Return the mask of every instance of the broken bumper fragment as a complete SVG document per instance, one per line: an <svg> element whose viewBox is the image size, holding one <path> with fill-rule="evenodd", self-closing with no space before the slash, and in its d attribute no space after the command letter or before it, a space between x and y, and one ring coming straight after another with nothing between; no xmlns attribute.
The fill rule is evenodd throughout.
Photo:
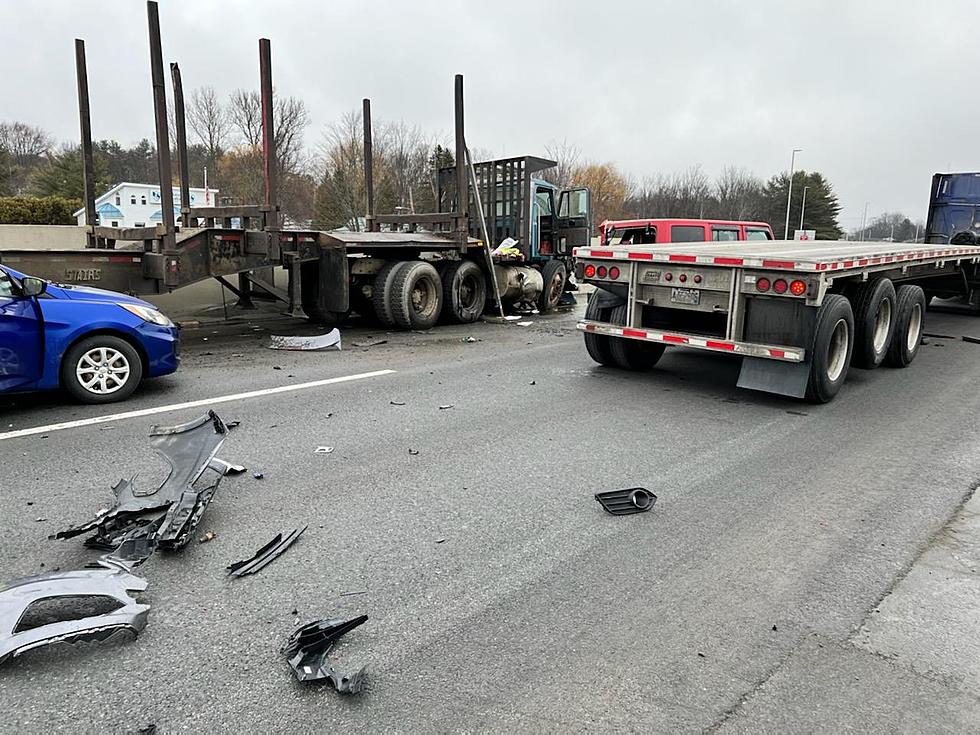
<svg viewBox="0 0 980 735"><path fill-rule="evenodd" d="M307 528L306 526L300 529L295 529L287 534L279 533L268 543L260 549L249 559L236 562L228 566L227 570L229 575L239 577L256 573L279 556L294 543Z"/></svg>
<svg viewBox="0 0 980 735"><path fill-rule="evenodd" d="M355 694L361 691L366 683L366 666L351 674L340 673L327 659L327 655L338 640L346 633L367 621L368 615L362 615L348 621L336 619L314 621L302 626L293 633L282 650L299 681L306 682L329 680L339 693Z"/></svg>

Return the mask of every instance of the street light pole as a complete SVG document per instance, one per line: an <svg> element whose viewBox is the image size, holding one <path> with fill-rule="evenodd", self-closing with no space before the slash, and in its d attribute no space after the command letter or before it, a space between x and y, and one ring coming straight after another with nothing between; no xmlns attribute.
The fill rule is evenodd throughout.
<svg viewBox="0 0 980 735"><path fill-rule="evenodd" d="M806 194L809 187L804 185L801 204L801 210L799 230L804 230L804 219L806 198Z"/></svg>
<svg viewBox="0 0 980 735"><path fill-rule="evenodd" d="M791 156L791 165L789 177L789 185L787 198L786 214L784 232L784 240L788 240L788 232L792 191L793 185L793 177L795 166L795 154L798 152L802 152L802 149L793 149Z"/></svg>
<svg viewBox="0 0 980 735"><path fill-rule="evenodd" d="M864 208L864 213L862 219L860 241L865 241L865 230L867 218L867 213L869 202L866 202Z"/></svg>

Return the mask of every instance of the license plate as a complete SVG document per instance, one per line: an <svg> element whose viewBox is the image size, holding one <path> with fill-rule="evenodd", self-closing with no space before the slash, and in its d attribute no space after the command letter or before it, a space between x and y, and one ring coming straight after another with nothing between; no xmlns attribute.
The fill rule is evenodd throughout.
<svg viewBox="0 0 980 735"><path fill-rule="evenodd" d="M696 289L677 288L673 288L671 292L671 301L675 303L690 305L699 305L700 301L700 290Z"/></svg>

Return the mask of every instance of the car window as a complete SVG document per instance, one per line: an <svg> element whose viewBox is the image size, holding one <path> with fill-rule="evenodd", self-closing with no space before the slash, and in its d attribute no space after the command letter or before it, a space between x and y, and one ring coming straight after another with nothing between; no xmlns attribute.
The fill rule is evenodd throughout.
<svg viewBox="0 0 980 735"><path fill-rule="evenodd" d="M737 241L739 233L738 228L718 227L713 225L712 230L712 237L713 241Z"/></svg>
<svg viewBox="0 0 980 735"><path fill-rule="evenodd" d="M0 269L0 298L10 298L15 296L14 286L12 281L8 274L4 270Z"/></svg>
<svg viewBox="0 0 980 735"><path fill-rule="evenodd" d="M656 232L655 228L640 227L636 228L619 228L608 231L607 245L628 245L651 244L656 242Z"/></svg>
<svg viewBox="0 0 980 735"><path fill-rule="evenodd" d="M675 243L682 242L705 242L705 230L704 226L682 225L674 225L671 229L671 241Z"/></svg>
<svg viewBox="0 0 980 735"><path fill-rule="evenodd" d="M763 229L746 228L746 240L769 240L771 239L768 231Z"/></svg>

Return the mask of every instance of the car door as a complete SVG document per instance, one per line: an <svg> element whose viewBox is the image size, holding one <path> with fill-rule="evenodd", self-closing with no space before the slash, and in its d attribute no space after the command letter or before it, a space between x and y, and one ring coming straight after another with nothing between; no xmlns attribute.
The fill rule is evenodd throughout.
<svg viewBox="0 0 980 735"><path fill-rule="evenodd" d="M18 282L4 269L0 267L0 392L29 389L39 380L43 354L42 345L42 324L35 299L21 296Z"/></svg>
<svg viewBox="0 0 980 735"><path fill-rule="evenodd" d="M580 188L561 191L559 199L558 217L556 231L556 250L558 255L565 256L571 256L573 248L588 246L591 241L591 226L592 221L591 212L591 194L589 188Z"/></svg>

